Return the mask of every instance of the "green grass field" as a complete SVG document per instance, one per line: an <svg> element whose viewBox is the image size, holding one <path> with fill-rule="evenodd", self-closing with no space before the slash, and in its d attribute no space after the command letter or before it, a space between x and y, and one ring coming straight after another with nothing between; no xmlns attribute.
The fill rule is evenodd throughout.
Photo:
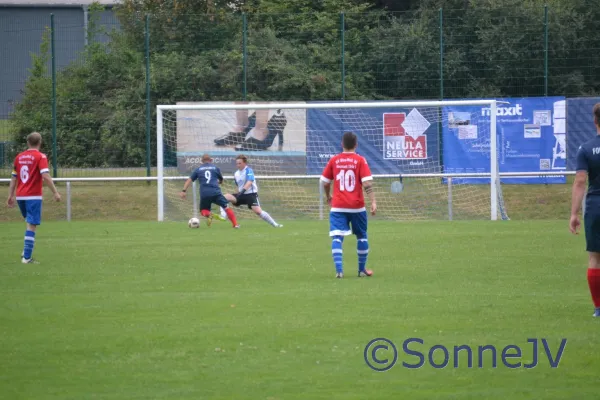
<svg viewBox="0 0 600 400"><path fill-rule="evenodd" d="M239 231L220 221L193 231L181 223L132 222L46 222L38 230L35 254L41 265L19 264L24 224L3 221L0 238L0 399L428 399L594 399L598 397L598 321L590 317L593 310L585 279L586 263L583 237L569 234L564 220L525 222L373 222L370 226L371 252L368 265L376 272L372 278L356 278L356 238L345 240L345 279L335 280L326 222L286 221L283 229L276 230L259 221L245 221ZM554 355L563 337L568 340L558 368L551 368L540 344L537 368L506 369L500 355L502 347L513 344L523 347L523 358L509 361L530 363L534 356L527 338L547 339ZM400 353L397 364L387 372L375 372L367 367L362 353L368 341L381 336L394 341ZM413 344L410 348L426 354L431 345L442 344L451 350L449 367L437 370L428 363L418 369L404 368L401 362L416 363L417 358L402 352L402 341L415 336L424 340L424 345ZM453 345L496 345L498 367L493 368L489 352L480 369L476 352L470 369L464 355L457 368L453 368ZM391 353L381 350L378 358L388 358ZM441 362L443 353L436 351L434 361Z"/></svg>
<svg viewBox="0 0 600 400"><path fill-rule="evenodd" d="M138 220L152 221L157 219L157 208L156 183L138 182L73 182L71 186L72 220L77 221ZM448 200L447 187L435 179L405 180L405 190L399 194L389 193L393 179L378 179L375 184L379 212L376 218L406 221L423 219L434 220L448 220ZM571 182L565 184L543 185L502 185L504 202L510 219L522 221L527 220L568 219L570 211ZM318 219L318 193L317 179L312 180L261 181L261 203L276 219ZM489 218L489 185L455 185L453 189L453 219L458 220L481 220ZM187 205L182 205L178 193L183 184L183 180L170 183L166 186L167 197L166 212L168 218L185 221L191 216L192 205L190 192ZM63 197L63 203L53 203L51 191L45 188L44 217L46 221L65 221L67 216L66 201L66 187L64 182L58 182L57 186ZM22 220L18 211L0 205L0 222L17 222ZM0 183L0 199L4 204L8 188L8 183ZM236 209L245 218L255 218L246 212ZM227 191L234 190L229 182L222 190Z"/></svg>

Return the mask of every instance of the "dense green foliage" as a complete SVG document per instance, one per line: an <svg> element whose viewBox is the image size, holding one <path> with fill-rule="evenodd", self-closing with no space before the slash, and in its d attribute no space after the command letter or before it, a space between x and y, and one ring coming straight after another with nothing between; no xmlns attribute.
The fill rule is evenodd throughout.
<svg viewBox="0 0 600 400"><path fill-rule="evenodd" d="M105 44L92 40L101 29L96 22L98 7L91 9L90 41L80 60L59 72L57 79L58 141L58 165L68 167L97 167L108 166L137 167L146 165L145 16L149 16L152 112L156 104L171 104L180 101L229 100L318 100L413 99L500 96L587 95L600 93L600 54L595 48L600 36L595 23L600 17L600 9L588 9L584 0L517 1L431 0L394 2L394 13L386 10L393 2L360 0L236 0L125 0L116 9L121 29L110 34L111 41ZM26 134L35 129L48 134L51 130L51 79L47 71L48 43L45 39L40 54L34 56L34 66L22 100L16 107L13 117L17 143L22 143ZM546 53L544 3L548 5L548 40ZM340 12L344 12L343 36L344 54L342 58L342 21ZM443 68L440 72L440 49L443 49Z"/></svg>

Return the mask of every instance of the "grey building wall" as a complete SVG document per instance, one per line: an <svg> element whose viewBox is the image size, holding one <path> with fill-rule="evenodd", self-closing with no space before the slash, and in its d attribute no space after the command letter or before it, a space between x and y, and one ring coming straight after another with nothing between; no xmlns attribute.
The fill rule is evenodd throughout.
<svg viewBox="0 0 600 400"><path fill-rule="evenodd" d="M29 74L29 70L32 66L31 53L39 54L43 33L46 27L50 28L50 15L54 13L55 31L55 49L57 70L76 61L86 42L86 26L85 19L87 15L83 6L46 7L42 6L32 7L14 6L0 6L0 119L7 119L12 111L15 103L21 99L23 90ZM100 14L99 23L109 30L114 28L118 29L118 24L111 8L109 7ZM105 36L96 39L104 41L109 39ZM48 74L52 64L48 62Z"/></svg>

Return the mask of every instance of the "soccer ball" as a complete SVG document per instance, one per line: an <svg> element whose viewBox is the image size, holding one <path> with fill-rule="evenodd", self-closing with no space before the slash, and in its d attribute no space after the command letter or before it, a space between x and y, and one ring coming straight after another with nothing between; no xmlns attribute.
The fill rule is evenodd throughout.
<svg viewBox="0 0 600 400"><path fill-rule="evenodd" d="M188 226L191 228L199 228L200 224L200 220L198 218L192 217L188 222Z"/></svg>

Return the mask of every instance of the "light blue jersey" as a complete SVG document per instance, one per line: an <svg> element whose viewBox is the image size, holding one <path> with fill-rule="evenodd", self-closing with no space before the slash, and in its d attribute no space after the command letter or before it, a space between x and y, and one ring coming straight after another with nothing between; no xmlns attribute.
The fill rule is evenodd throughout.
<svg viewBox="0 0 600 400"><path fill-rule="evenodd" d="M254 193L258 193L258 188L256 182L253 170L247 166L242 170L237 170L234 175L235 182L238 187L238 190L242 190L247 181L251 181L252 185L249 189L244 192L247 194Z"/></svg>

